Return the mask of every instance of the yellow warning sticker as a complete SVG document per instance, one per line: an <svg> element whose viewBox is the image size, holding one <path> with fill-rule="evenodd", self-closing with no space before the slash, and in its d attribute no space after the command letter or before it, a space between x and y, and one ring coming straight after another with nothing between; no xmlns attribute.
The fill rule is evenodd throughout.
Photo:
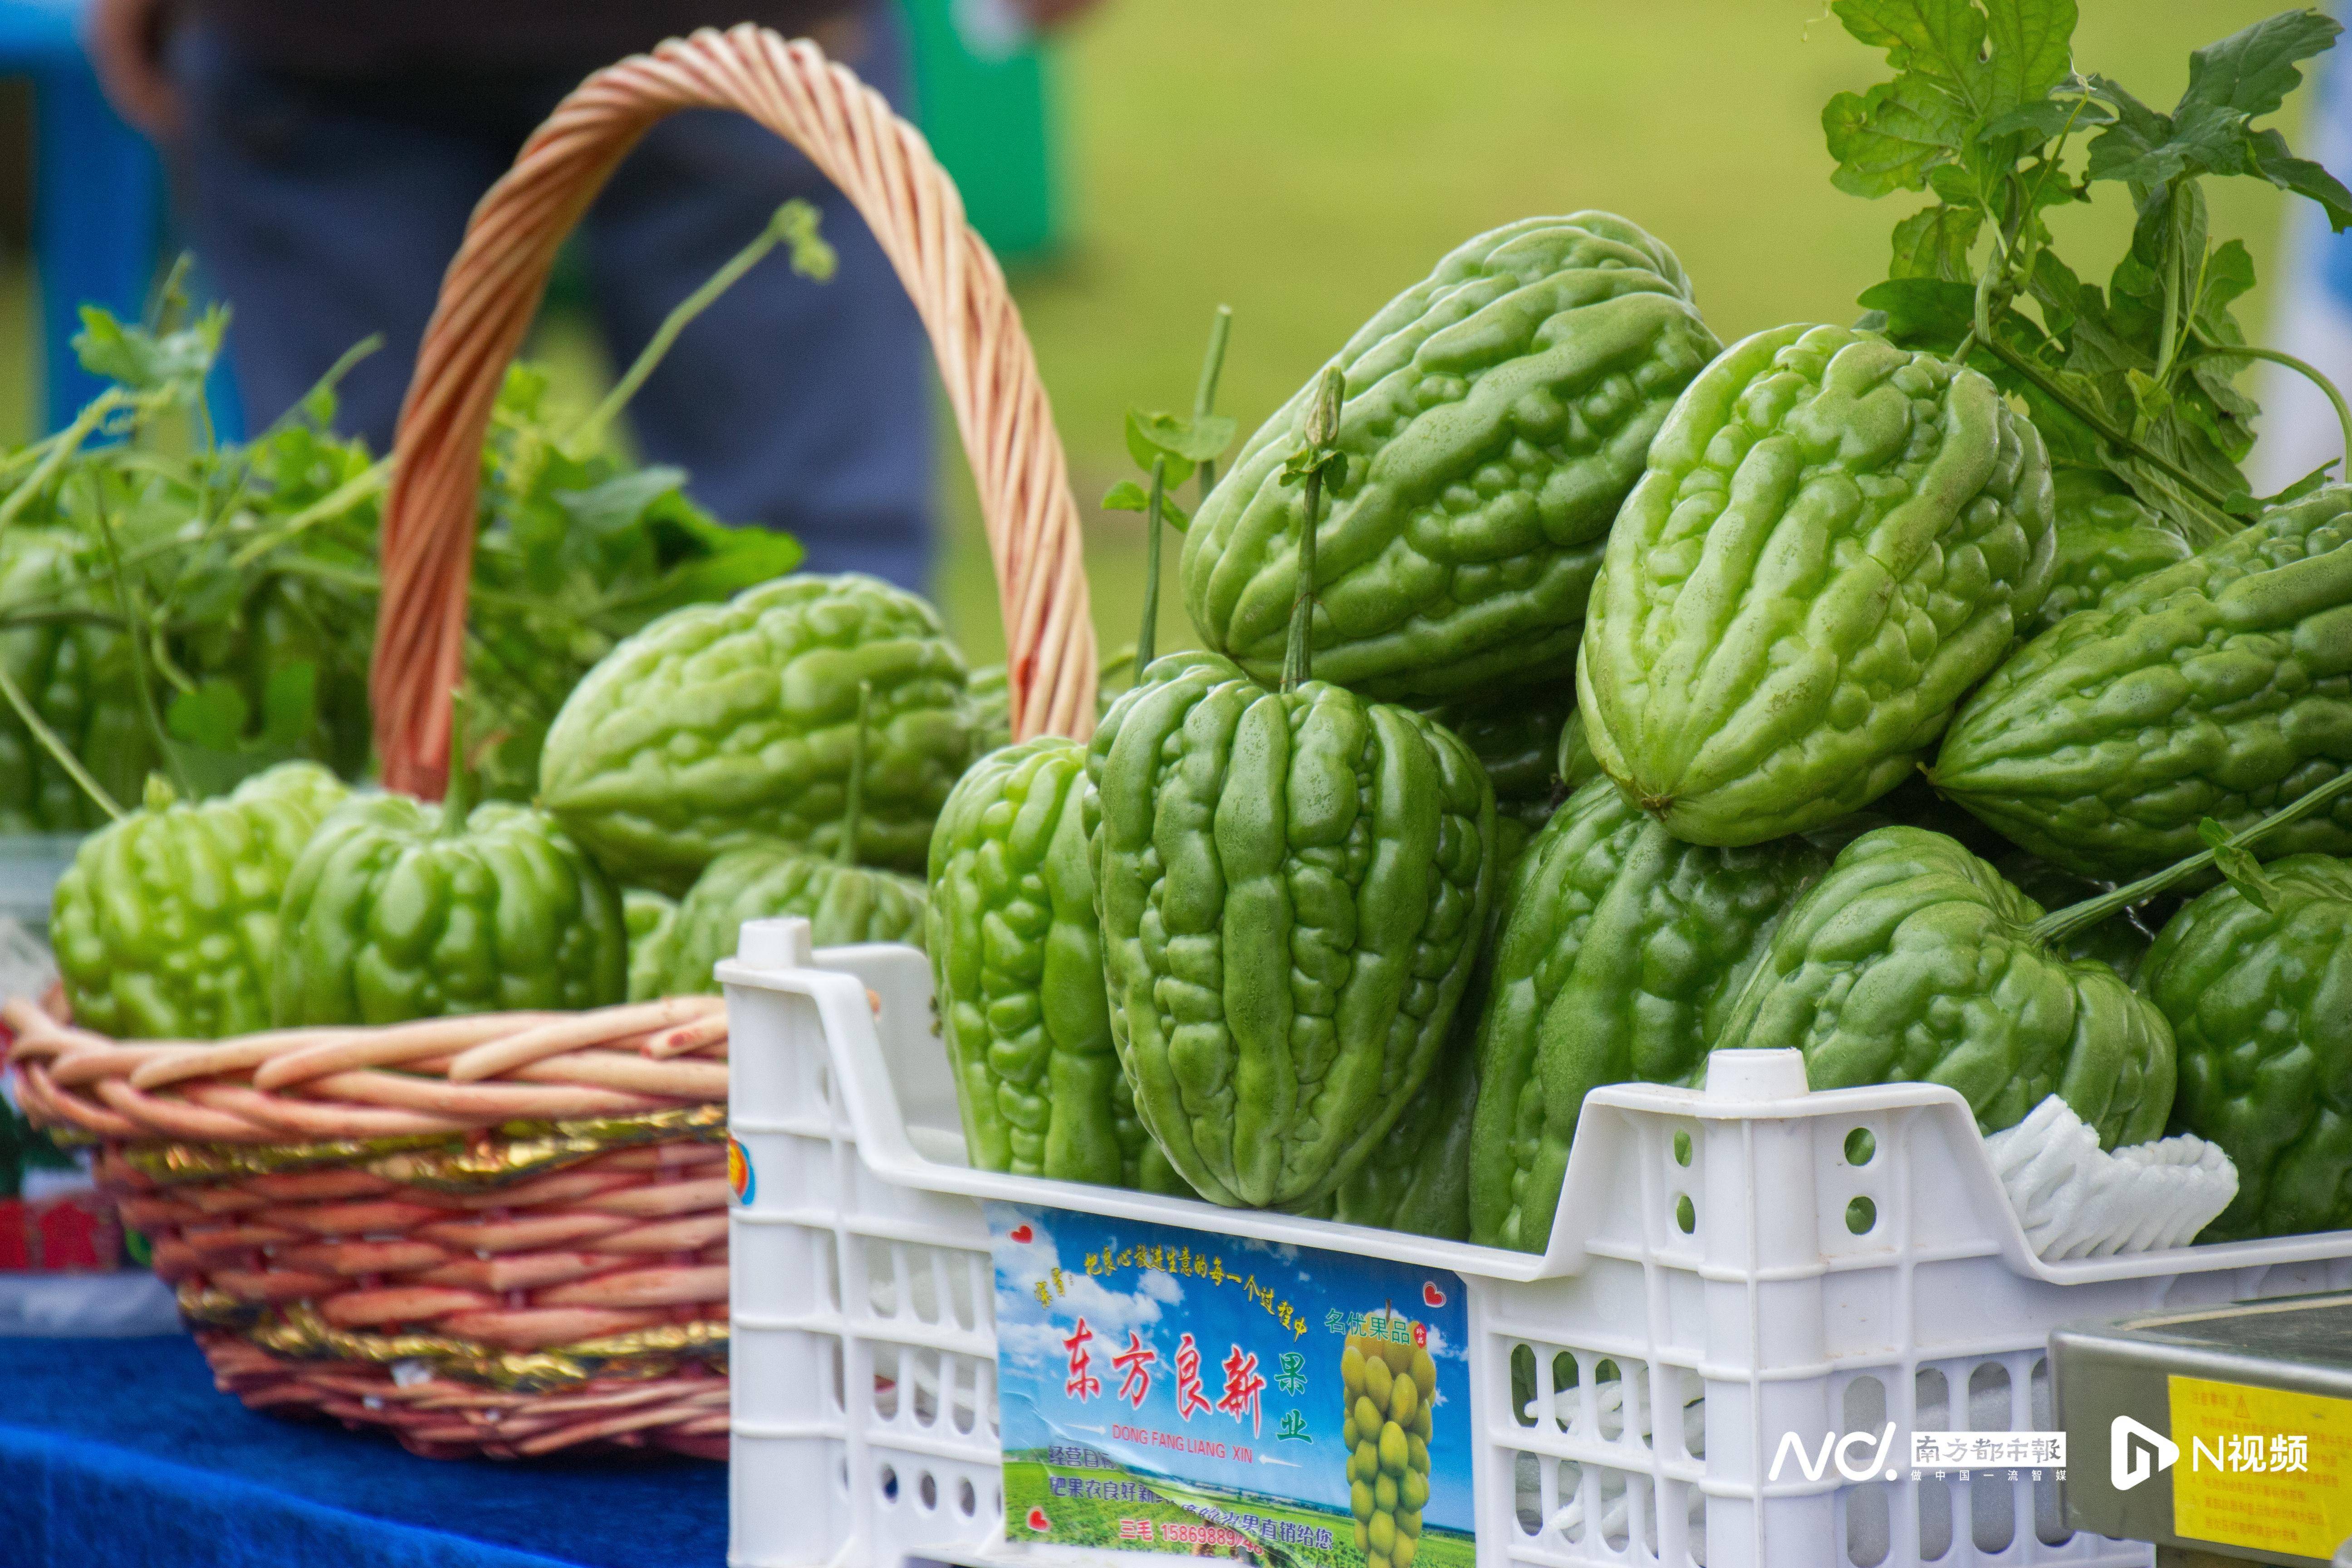
<svg viewBox="0 0 2352 1568"><path fill-rule="evenodd" d="M2172 1375L2168 1379L2171 1436L2179 1452L2172 1468L2175 1534L2194 1540L2327 1561L2352 1533L2352 1400Z"/></svg>

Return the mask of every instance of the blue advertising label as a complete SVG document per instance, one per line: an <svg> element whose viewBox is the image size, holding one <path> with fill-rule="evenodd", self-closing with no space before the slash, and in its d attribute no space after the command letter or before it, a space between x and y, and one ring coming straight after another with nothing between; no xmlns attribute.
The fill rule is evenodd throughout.
<svg viewBox="0 0 2352 1568"><path fill-rule="evenodd" d="M1471 1568L1475 1560L1465 1296L1457 1275L1373 1258L1024 1205L992 1203L1007 1540L1095 1549L1238 1557L1307 1568Z"/></svg>

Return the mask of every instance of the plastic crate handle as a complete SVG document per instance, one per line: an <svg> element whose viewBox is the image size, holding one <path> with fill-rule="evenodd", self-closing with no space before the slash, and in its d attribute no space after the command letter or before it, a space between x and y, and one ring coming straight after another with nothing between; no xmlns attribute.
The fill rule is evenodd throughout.
<svg viewBox="0 0 2352 1568"><path fill-rule="evenodd" d="M737 109L800 149L844 192L873 231L923 320L973 473L997 578L1006 638L1013 731L1017 739L1050 732L1084 739L1092 730L1097 668L1079 529L1061 446L1031 349L994 257L965 220L961 198L919 132L898 117L881 96L815 47L748 24L674 40L589 76L530 137L509 171L479 201L446 276L401 414L382 536L383 587L371 677L375 742L386 786L430 799L442 793L450 726L450 693L462 679L464 631L483 441L499 386L535 314L559 247L627 151L663 116L688 108Z"/></svg>

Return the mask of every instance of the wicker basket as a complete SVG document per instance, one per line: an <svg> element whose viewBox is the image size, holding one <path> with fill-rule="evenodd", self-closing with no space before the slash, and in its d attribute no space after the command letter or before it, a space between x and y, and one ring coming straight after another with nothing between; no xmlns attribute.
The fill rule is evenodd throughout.
<svg viewBox="0 0 2352 1568"><path fill-rule="evenodd" d="M727 1023L719 999L698 996L574 1014L488 1015L369 1028L283 1030L220 1042L113 1042L23 1001L0 1007L26 1113L99 1141L98 1173L177 1291L221 1385L250 1405L385 1428L428 1456L531 1456L588 1444L647 1446L724 1458L727 1418ZM1004 612L1014 733L1087 733L1094 713L1095 656L1074 506L1048 405L1003 276L919 133L816 47L748 26L673 41L592 76L557 109L480 204L449 268L402 415L382 539L383 592L372 672L376 745L387 785L430 798L440 794L461 657L481 447L497 387L533 315L559 245L624 154L663 115L689 107L737 109L800 148L846 193L877 237L924 320L977 482Z"/></svg>

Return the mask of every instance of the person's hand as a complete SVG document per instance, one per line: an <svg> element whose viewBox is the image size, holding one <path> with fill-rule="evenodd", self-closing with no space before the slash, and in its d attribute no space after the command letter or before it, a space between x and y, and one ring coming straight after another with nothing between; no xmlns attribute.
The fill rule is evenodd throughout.
<svg viewBox="0 0 2352 1568"><path fill-rule="evenodd" d="M1073 20L1100 4L1100 0L1018 0L1019 8L1033 26L1042 30L1056 27Z"/></svg>
<svg viewBox="0 0 2352 1568"><path fill-rule="evenodd" d="M174 0L94 0L85 16L85 43L94 69L104 93L121 118L158 142L177 135L183 123L181 100L164 65L164 49L173 17Z"/></svg>

